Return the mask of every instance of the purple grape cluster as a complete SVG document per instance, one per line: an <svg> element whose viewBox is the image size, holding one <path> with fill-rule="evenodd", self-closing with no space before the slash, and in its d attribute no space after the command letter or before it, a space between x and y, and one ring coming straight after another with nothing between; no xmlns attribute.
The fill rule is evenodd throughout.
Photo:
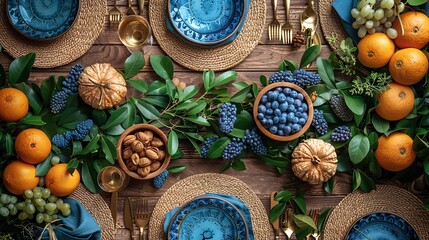
<svg viewBox="0 0 429 240"><path fill-rule="evenodd" d="M286 136L294 134L300 131L307 121L308 119L308 106L304 99L304 95L297 91L287 87L278 87L269 91L262 97L258 106L258 111L257 118L266 129L273 134L281 136Z"/></svg>
<svg viewBox="0 0 429 240"><path fill-rule="evenodd" d="M309 72L305 70L301 69L297 69L292 74L292 72L288 70L284 71L280 71L272 74L269 78L269 84L273 83L282 82L287 82L295 84L301 87L302 88L304 88L308 86L319 84L321 81L320 75L316 73Z"/></svg>
<svg viewBox="0 0 429 240"><path fill-rule="evenodd" d="M330 137L332 141L337 142L341 142L348 141L352 136L350 127L346 126L341 126L334 128L334 129Z"/></svg>
<svg viewBox="0 0 429 240"><path fill-rule="evenodd" d="M242 151L246 149L246 146L244 138L232 138L232 140L225 148L222 154L222 158L225 160L230 160L238 156Z"/></svg>
<svg viewBox="0 0 429 240"><path fill-rule="evenodd" d="M260 132L255 128L252 129L246 129L245 134L245 138L244 138L246 143L250 148L253 153L257 155L263 155L268 153L268 150L266 146L264 144Z"/></svg>
<svg viewBox="0 0 429 240"><path fill-rule="evenodd" d="M314 114L312 124L312 126L314 126L317 132L318 133L322 135L326 134L328 130L328 125L323 115L323 110L314 109Z"/></svg>
<svg viewBox="0 0 429 240"><path fill-rule="evenodd" d="M153 179L153 181L152 181L154 186L158 189L160 189L167 179L169 174L169 171L168 170L164 170L164 171Z"/></svg>
<svg viewBox="0 0 429 240"><path fill-rule="evenodd" d="M89 133L91 129L93 126L93 120L89 119L88 119L79 123L76 128L72 131L68 131L54 135L51 141L53 144L60 148L64 148L69 147L72 140L76 140L80 141L84 139Z"/></svg>
<svg viewBox="0 0 429 240"><path fill-rule="evenodd" d="M210 147L211 147L213 143L217 141L220 138L217 136L213 136L206 138L203 144L203 147L201 149L201 155L205 158L209 157L208 156L208 151Z"/></svg>
<svg viewBox="0 0 429 240"><path fill-rule="evenodd" d="M220 131L224 133L229 133L233 130L236 119L237 107L233 104L228 102L223 104L222 104L219 110L219 118L218 120Z"/></svg>

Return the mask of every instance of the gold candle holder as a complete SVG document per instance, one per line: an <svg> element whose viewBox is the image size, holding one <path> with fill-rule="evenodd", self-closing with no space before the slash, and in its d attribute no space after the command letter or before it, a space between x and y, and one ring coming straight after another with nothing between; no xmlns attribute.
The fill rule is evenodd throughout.
<svg viewBox="0 0 429 240"><path fill-rule="evenodd" d="M120 41L127 47L130 52L139 51L147 52L148 48L152 45L152 38L151 29L148 21L144 17L137 15L131 15L123 18L119 24L118 29L118 33Z"/></svg>

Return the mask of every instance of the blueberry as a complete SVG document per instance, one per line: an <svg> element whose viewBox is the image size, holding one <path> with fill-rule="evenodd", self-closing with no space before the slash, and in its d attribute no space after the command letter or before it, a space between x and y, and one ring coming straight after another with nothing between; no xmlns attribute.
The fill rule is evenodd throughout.
<svg viewBox="0 0 429 240"><path fill-rule="evenodd" d="M278 129L280 130L284 130L286 126L286 125L281 123L281 124L278 125Z"/></svg>
<svg viewBox="0 0 429 240"><path fill-rule="evenodd" d="M292 130L290 126L286 126L284 129L285 134L288 135Z"/></svg>
<svg viewBox="0 0 429 240"><path fill-rule="evenodd" d="M298 125L299 123L302 127L306 122L307 120L303 118L299 118Z"/></svg>
<svg viewBox="0 0 429 240"><path fill-rule="evenodd" d="M262 104L264 104L268 101L268 97L269 96L266 95L262 96L261 101Z"/></svg>
<svg viewBox="0 0 429 240"><path fill-rule="evenodd" d="M306 121L308 119L308 115L305 111L303 114L302 112L302 119L303 117Z"/></svg>
<svg viewBox="0 0 429 240"><path fill-rule="evenodd" d="M304 97L303 94L299 93L298 92L297 99L298 99L302 101L303 101Z"/></svg>
<svg viewBox="0 0 429 240"><path fill-rule="evenodd" d="M294 104L296 107L300 107L302 105L302 101L298 99L295 99Z"/></svg>
<svg viewBox="0 0 429 240"><path fill-rule="evenodd" d="M267 122L268 125L272 126L273 124L273 120L272 119L268 119Z"/></svg>
<svg viewBox="0 0 429 240"><path fill-rule="evenodd" d="M268 95L268 99L271 101L277 100L278 94L280 94L276 91L270 91Z"/></svg>
<svg viewBox="0 0 429 240"><path fill-rule="evenodd" d="M279 107L279 102L277 101L273 101L271 105L271 108L274 109L278 109Z"/></svg>
<svg viewBox="0 0 429 240"><path fill-rule="evenodd" d="M273 123L276 124L278 124L280 119L278 116L275 116L273 119Z"/></svg>
<svg viewBox="0 0 429 240"><path fill-rule="evenodd" d="M262 124L265 125L267 124L267 119L265 118L264 117L261 121Z"/></svg>
<svg viewBox="0 0 429 240"><path fill-rule="evenodd" d="M293 124L292 127L292 132L297 132L301 130L303 128L298 124Z"/></svg>
<svg viewBox="0 0 429 240"><path fill-rule="evenodd" d="M287 116L287 120L288 122L292 122L292 121L295 116L295 114L293 112L289 112Z"/></svg>
<svg viewBox="0 0 429 240"><path fill-rule="evenodd" d="M270 108L266 109L266 110L265 114L268 115L272 115L274 111Z"/></svg>
<svg viewBox="0 0 429 240"><path fill-rule="evenodd" d="M302 107L298 107L297 110L297 111L301 113L304 112Z"/></svg>
<svg viewBox="0 0 429 240"><path fill-rule="evenodd" d="M281 113L280 109L275 109L274 111L274 115L277 116L281 116L282 112Z"/></svg>
<svg viewBox="0 0 429 240"><path fill-rule="evenodd" d="M264 118L264 114L262 113L258 113L257 116L258 119L260 120Z"/></svg>
<svg viewBox="0 0 429 240"><path fill-rule="evenodd" d="M284 90L280 87L277 87L275 90L279 93L280 93Z"/></svg>
<svg viewBox="0 0 429 240"><path fill-rule="evenodd" d="M291 89L289 88L285 88L284 87L283 92L286 96L289 96L291 91Z"/></svg>
<svg viewBox="0 0 429 240"><path fill-rule="evenodd" d="M285 135L283 130L278 130L277 135L284 136Z"/></svg>
<svg viewBox="0 0 429 240"><path fill-rule="evenodd" d="M290 94L291 97L295 99L297 98L298 94L299 93L294 90L292 90Z"/></svg>
<svg viewBox="0 0 429 240"><path fill-rule="evenodd" d="M286 95L284 93L280 93L278 97L279 104L280 103L282 103L286 101Z"/></svg>
<svg viewBox="0 0 429 240"><path fill-rule="evenodd" d="M278 130L276 126L271 126L269 129L270 132L274 134L276 134Z"/></svg>
<svg viewBox="0 0 429 240"><path fill-rule="evenodd" d="M287 115L286 114L282 114L280 118L280 123L284 123L283 124L287 122Z"/></svg>
<svg viewBox="0 0 429 240"><path fill-rule="evenodd" d="M298 111L296 113L295 111L295 116L299 118L303 117L302 116L302 113Z"/></svg>
<svg viewBox="0 0 429 240"><path fill-rule="evenodd" d="M288 103L286 102L284 102L279 105L279 109L283 112L285 112L286 111L288 107Z"/></svg>
<svg viewBox="0 0 429 240"><path fill-rule="evenodd" d="M272 119L274 117L271 115L266 115L265 118L268 119Z"/></svg>
<svg viewBox="0 0 429 240"><path fill-rule="evenodd" d="M267 109L271 109L272 107L272 103L271 102L267 102L266 104L265 102L265 105Z"/></svg>
<svg viewBox="0 0 429 240"><path fill-rule="evenodd" d="M295 106L294 105L289 105L288 108L288 110L286 111L291 112L295 112L296 110Z"/></svg>
<svg viewBox="0 0 429 240"><path fill-rule="evenodd" d="M308 111L308 107L307 103L303 102L305 103L302 103L301 108L302 106L303 112L307 112Z"/></svg>
<svg viewBox="0 0 429 240"><path fill-rule="evenodd" d="M289 104L293 104L294 103L294 99L291 97L287 97L286 102Z"/></svg>
<svg viewBox="0 0 429 240"><path fill-rule="evenodd" d="M298 117L294 117L292 120L293 125L294 124L297 124L299 122L299 118Z"/></svg>
<svg viewBox="0 0 429 240"><path fill-rule="evenodd" d="M261 104L258 106L258 112L261 113L265 113L266 111L266 106Z"/></svg>

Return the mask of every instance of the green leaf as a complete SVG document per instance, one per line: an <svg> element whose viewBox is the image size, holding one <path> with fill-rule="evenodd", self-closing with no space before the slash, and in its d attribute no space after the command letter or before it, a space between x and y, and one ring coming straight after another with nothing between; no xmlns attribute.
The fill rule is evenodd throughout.
<svg viewBox="0 0 429 240"><path fill-rule="evenodd" d="M127 119L128 115L128 111L127 107L122 107L118 109L117 109L111 113L111 115L108 119L106 123L102 126L102 129L107 129L113 126L118 125L125 121Z"/></svg>
<svg viewBox="0 0 429 240"><path fill-rule="evenodd" d="M187 100L183 102L182 102L175 107L174 110L179 111L187 111L192 108L196 107L198 105L195 101L191 99L192 100Z"/></svg>
<svg viewBox="0 0 429 240"><path fill-rule="evenodd" d="M104 125L107 120L107 115L105 111L103 110L93 109L91 114L95 124L99 126L100 126Z"/></svg>
<svg viewBox="0 0 429 240"><path fill-rule="evenodd" d="M375 189L376 188L376 184L375 184L374 180L369 177L363 172L359 169L356 171L359 171L361 179L360 189L364 192L369 192Z"/></svg>
<svg viewBox="0 0 429 240"><path fill-rule="evenodd" d="M298 69L298 63L294 61L290 60L284 60L281 64L285 66L283 67L282 71L289 70L293 72L294 71ZM280 71L280 68L279 69Z"/></svg>
<svg viewBox="0 0 429 240"><path fill-rule="evenodd" d="M210 88L211 88L226 84L230 82L235 79L238 75L235 71L228 71L226 72L225 72L220 75L211 83Z"/></svg>
<svg viewBox="0 0 429 240"><path fill-rule="evenodd" d="M43 121L41 116L31 116L27 115L27 116L19 121L19 124L24 124L36 126L40 126L45 125L45 122Z"/></svg>
<svg viewBox="0 0 429 240"><path fill-rule="evenodd" d="M170 155L174 155L177 151L179 144L179 140L177 134L174 130L171 130L168 136L168 147L167 145L168 152Z"/></svg>
<svg viewBox="0 0 429 240"><path fill-rule="evenodd" d="M185 134L187 138L193 146L200 156L201 156L201 150L199 146L195 141L195 140L188 135L189 134L185 132Z"/></svg>
<svg viewBox="0 0 429 240"><path fill-rule="evenodd" d="M200 135L197 133L188 132L184 132L185 135L190 137L198 141L203 142L204 142L204 138Z"/></svg>
<svg viewBox="0 0 429 240"><path fill-rule="evenodd" d="M225 137L219 139L212 144L208 150L208 158L214 159L217 158L221 157L223 152L226 147L231 141L229 138Z"/></svg>
<svg viewBox="0 0 429 240"><path fill-rule="evenodd" d="M262 86L267 86L268 84L268 80L266 76L265 75L261 75L260 78L260 82Z"/></svg>
<svg viewBox="0 0 429 240"><path fill-rule="evenodd" d="M231 168L232 168L237 171L244 171L246 168L244 162L240 159L235 159L233 160L232 161Z"/></svg>
<svg viewBox="0 0 429 240"><path fill-rule="evenodd" d="M375 157L374 153L372 151L367 155L368 161L368 167L370 172L374 175L380 177L382 175L382 171L380 166L379 166L378 162Z"/></svg>
<svg viewBox="0 0 429 240"><path fill-rule="evenodd" d="M234 125L238 128L243 130L250 129L254 127L254 122L253 117L248 111L242 110L236 117L237 119Z"/></svg>
<svg viewBox="0 0 429 240"><path fill-rule="evenodd" d="M295 196L295 198L293 200L297 206L298 207L297 209L301 214L305 214L307 212L306 205L305 201L304 194L301 190L297 189Z"/></svg>
<svg viewBox="0 0 429 240"><path fill-rule="evenodd" d="M175 166L170 166L166 169L171 173L179 173L185 170L186 168L186 167L181 165L177 165Z"/></svg>
<svg viewBox="0 0 429 240"><path fill-rule="evenodd" d="M36 170L36 176L40 176L38 177L44 176L46 175L51 167L51 159L53 155L52 152L51 152L49 156L42 162L38 164L37 163Z"/></svg>
<svg viewBox="0 0 429 240"><path fill-rule="evenodd" d="M379 117L378 114L373 114L372 119L372 123L377 132L381 133L385 133L389 130L390 124L389 126L389 121L387 121Z"/></svg>
<svg viewBox="0 0 429 240"><path fill-rule="evenodd" d="M155 81L150 84L146 93L146 95L166 95L167 93L166 86L167 85L159 81Z"/></svg>
<svg viewBox="0 0 429 240"><path fill-rule="evenodd" d="M358 134L353 137L350 142L348 148L349 156L351 160L354 164L358 164L365 158L368 153L370 149L370 145L368 137L362 134Z"/></svg>
<svg viewBox="0 0 429 240"><path fill-rule="evenodd" d="M72 141L72 156L78 155L82 150L83 148L82 143L79 141Z"/></svg>
<svg viewBox="0 0 429 240"><path fill-rule="evenodd" d="M283 213L286 207L286 204L284 203L279 203L271 209L269 215L269 219L270 223L272 223L278 219L280 218L280 217Z"/></svg>
<svg viewBox="0 0 429 240"><path fill-rule="evenodd" d="M363 115L363 114L365 110L365 102L363 97L356 95L351 96L347 94L343 94L344 98L345 101L347 106L354 114L359 115Z"/></svg>
<svg viewBox="0 0 429 240"><path fill-rule="evenodd" d="M168 106L169 102L169 98L166 96L146 96L142 98L141 97L141 101L143 101L155 106L162 108L166 108Z"/></svg>
<svg viewBox="0 0 429 240"><path fill-rule="evenodd" d="M378 144L378 136L376 132L371 132L368 136L368 137L370 144L370 148L372 149L376 149Z"/></svg>
<svg viewBox="0 0 429 240"><path fill-rule="evenodd" d="M306 228L300 228L296 229L295 234L297 240L302 240L306 239L306 237L314 231L313 229L309 227L304 227Z"/></svg>
<svg viewBox="0 0 429 240"><path fill-rule="evenodd" d="M429 175L429 160L427 159L425 159L423 163L425 173L427 174L425 175Z"/></svg>
<svg viewBox="0 0 429 240"><path fill-rule="evenodd" d="M352 176L353 182L353 192L357 190L360 186L362 181L361 176L359 171L355 169L353 172L353 178Z"/></svg>
<svg viewBox="0 0 429 240"><path fill-rule="evenodd" d="M250 85L245 82L239 81L240 82L236 82L232 83L235 88L237 88L238 92L239 91L247 87L248 86Z"/></svg>
<svg viewBox="0 0 429 240"><path fill-rule="evenodd" d="M351 168L352 163L351 163L349 158L345 155L340 155L338 156L337 171L340 172L348 172L352 169Z"/></svg>
<svg viewBox="0 0 429 240"><path fill-rule="evenodd" d="M252 86L250 84L249 86L241 90L235 94L234 94L230 100L230 102L237 103L242 103L246 98L251 89Z"/></svg>
<svg viewBox="0 0 429 240"><path fill-rule="evenodd" d="M91 169L90 171L89 161L83 161L82 170L82 175L81 173L82 179L82 180L86 188L93 193L97 193L98 189L96 183L97 181L96 174L92 174Z"/></svg>
<svg viewBox="0 0 429 240"><path fill-rule="evenodd" d="M295 224L300 228L310 228L314 230L317 229L315 223L312 218L306 215L302 214L298 214L293 216Z"/></svg>
<svg viewBox="0 0 429 240"><path fill-rule="evenodd" d="M109 140L106 136L102 136L101 138L101 142L102 150L105 155L106 160L107 160L112 164L114 164L117 157L116 148L115 149L115 144Z"/></svg>
<svg viewBox="0 0 429 240"><path fill-rule="evenodd" d="M335 176L331 177L328 181L323 184L323 187L325 191L326 192L330 194L332 194L334 186L335 180Z"/></svg>
<svg viewBox="0 0 429 240"><path fill-rule="evenodd" d="M53 75L46 80L42 82L41 87L41 93L42 99L45 104L45 105L49 105L51 99L54 94L56 85L55 77Z"/></svg>
<svg viewBox="0 0 429 240"><path fill-rule="evenodd" d="M7 80L6 72L2 65L0 63L0 84L1 86L6 84L6 78Z"/></svg>
<svg viewBox="0 0 429 240"><path fill-rule="evenodd" d="M184 155L183 150L182 152L179 148L176 153L173 155L171 155L171 159L174 160L178 159Z"/></svg>
<svg viewBox="0 0 429 240"><path fill-rule="evenodd" d="M42 101L35 91L28 85L24 83L19 83L12 86L20 90L27 96L29 103L29 104L35 115L37 115L41 112L42 106Z"/></svg>
<svg viewBox="0 0 429 240"><path fill-rule="evenodd" d="M269 166L279 168L285 168L290 164L290 160L286 158L267 155L260 155L262 156L257 156L262 160Z"/></svg>
<svg viewBox="0 0 429 240"><path fill-rule="evenodd" d="M85 155L91 153L95 151L99 148L98 142L100 138L100 135L97 134L85 147L78 155Z"/></svg>
<svg viewBox="0 0 429 240"><path fill-rule="evenodd" d="M275 194L274 199L276 201L281 203L285 203L289 202L292 197L293 196L291 192L287 190L283 190Z"/></svg>
<svg viewBox="0 0 429 240"><path fill-rule="evenodd" d="M231 161L228 161L224 164L223 164L220 170L221 174L222 173L231 168Z"/></svg>
<svg viewBox="0 0 429 240"><path fill-rule="evenodd" d="M168 79L166 80L165 81L167 93L170 99L174 99L175 97L176 91L176 87L172 81L173 80Z"/></svg>
<svg viewBox="0 0 429 240"><path fill-rule="evenodd" d="M12 62L9 67L9 83L11 84L15 84L27 81L30 75L30 71L32 66L33 66L35 59L35 53L28 53L28 54L18 58L13 61Z"/></svg>
<svg viewBox="0 0 429 240"><path fill-rule="evenodd" d="M127 117L125 119L122 123L122 126L126 129L130 127L134 124L136 115L136 111L134 106L129 102L128 102L122 107L126 108L126 113Z"/></svg>
<svg viewBox="0 0 429 240"><path fill-rule="evenodd" d="M208 91L210 90L213 80L214 82L214 78L215 76L214 71L210 70L208 71L204 71L203 74L203 82L205 90Z"/></svg>
<svg viewBox="0 0 429 240"><path fill-rule="evenodd" d="M14 143L12 137L9 133L6 133L5 138L5 150L6 156L12 156L14 151Z"/></svg>
<svg viewBox="0 0 429 240"><path fill-rule="evenodd" d="M160 115L159 111L156 108L149 104L142 101L137 101L136 99L132 98L130 98L130 100L137 108L142 115L147 119L151 120L155 120L159 119Z"/></svg>
<svg viewBox="0 0 429 240"><path fill-rule="evenodd" d="M318 232L321 233L323 229L325 223L330 213L331 209L332 208L328 208L326 209L319 215L318 220Z"/></svg>
<svg viewBox="0 0 429 240"><path fill-rule="evenodd" d="M328 87L331 89L335 89L336 88L335 84L335 80L333 68L329 61L321 58L318 58L317 62L318 72L322 80L326 85Z"/></svg>
<svg viewBox="0 0 429 240"><path fill-rule="evenodd" d="M67 108L62 112L61 113L57 123L58 126L61 126L78 121L81 115L81 113L79 109L75 107L69 107L71 108Z"/></svg>
<svg viewBox="0 0 429 240"><path fill-rule="evenodd" d="M210 126L210 124L204 117L200 116L192 116L188 117L184 118L184 119L197 124L199 125L206 126Z"/></svg>
<svg viewBox="0 0 429 240"><path fill-rule="evenodd" d="M198 93L199 89L194 85L189 85L191 86L187 86L183 91L183 100L187 100L193 97Z"/></svg>
<svg viewBox="0 0 429 240"><path fill-rule="evenodd" d="M408 0L407 3L412 6L417 6L421 5L428 2L426 1L428 0Z"/></svg>
<svg viewBox="0 0 429 240"><path fill-rule="evenodd" d="M233 128L231 132L228 135L239 138L243 138L245 135L245 130L240 129L236 128Z"/></svg>
<svg viewBox="0 0 429 240"><path fill-rule="evenodd" d="M127 84L128 83L137 90L143 93L146 93L148 89L148 84L143 80L127 80Z"/></svg>
<svg viewBox="0 0 429 240"><path fill-rule="evenodd" d="M159 76L165 80L171 80L173 79L174 69L173 63L169 57L163 55L157 54L153 54L151 55L150 56L150 61L151 65L154 70L158 75Z"/></svg>
<svg viewBox="0 0 429 240"><path fill-rule="evenodd" d="M319 45L314 45L305 50L305 51L302 56L300 64L300 68L303 68L315 60L318 55L320 54L321 48Z"/></svg>
<svg viewBox="0 0 429 240"><path fill-rule="evenodd" d="M74 172L79 165L79 160L75 159L70 160L67 164L67 170L72 176L74 173Z"/></svg>
<svg viewBox="0 0 429 240"><path fill-rule="evenodd" d="M197 106L194 107L187 112L187 115L195 115L201 112L206 108L207 104L204 100L198 100L197 102Z"/></svg>
<svg viewBox="0 0 429 240"><path fill-rule="evenodd" d="M145 63L144 57L142 52L138 51L137 52L133 52L125 61L124 70L124 78L127 80L133 77L138 73L139 73L142 68L144 67Z"/></svg>

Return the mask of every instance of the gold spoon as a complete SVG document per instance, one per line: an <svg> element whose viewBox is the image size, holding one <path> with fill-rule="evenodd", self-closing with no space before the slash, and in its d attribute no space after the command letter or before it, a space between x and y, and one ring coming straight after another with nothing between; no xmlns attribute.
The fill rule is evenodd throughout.
<svg viewBox="0 0 429 240"><path fill-rule="evenodd" d="M305 38L311 41L306 43L307 46L311 46L313 39L315 33L318 25L318 19L317 14L314 9L313 6L313 0L309 0L308 5L304 10L300 17L301 27L301 31L305 33Z"/></svg>

